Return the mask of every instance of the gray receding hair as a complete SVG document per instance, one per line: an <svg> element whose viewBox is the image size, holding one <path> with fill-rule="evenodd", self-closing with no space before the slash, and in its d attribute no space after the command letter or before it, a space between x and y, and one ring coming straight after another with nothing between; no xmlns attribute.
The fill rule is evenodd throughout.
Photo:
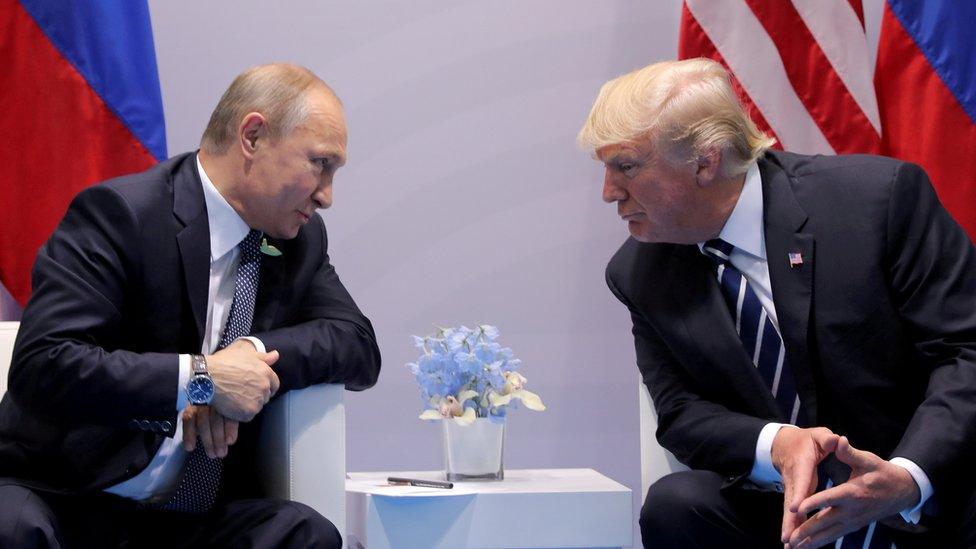
<svg viewBox="0 0 976 549"><path fill-rule="evenodd" d="M649 138L675 165L695 161L710 149L715 148L723 152L723 173L728 176L743 174L752 163L774 144L775 140L759 130L743 109L731 86L728 74L720 64L709 59L699 58L687 60L658 62L616 78L604 84L577 139L579 146L594 151L604 146Z"/></svg>
<svg viewBox="0 0 976 549"><path fill-rule="evenodd" d="M302 66L285 63L274 63L251 68L238 75L222 96L214 110L202 137L200 146L205 151L214 155L223 154L233 142L243 117L252 112L258 112L267 119L269 135L274 139L286 136L308 119L309 113L307 92L313 89L323 89L339 101L330 87L310 70Z"/></svg>

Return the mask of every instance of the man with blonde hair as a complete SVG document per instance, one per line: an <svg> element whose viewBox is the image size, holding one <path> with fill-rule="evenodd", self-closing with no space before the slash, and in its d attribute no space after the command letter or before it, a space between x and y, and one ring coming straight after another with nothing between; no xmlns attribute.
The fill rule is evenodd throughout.
<svg viewBox="0 0 976 549"><path fill-rule="evenodd" d="M605 83L578 138L606 166L602 200L615 204L631 235L606 267L609 288L630 310L639 369L657 410L659 442L693 470L668 475L649 488L641 515L641 533L646 547L816 547L843 538L844 547L976 546L976 255L972 243L939 203L924 172L917 166L876 156L807 156L770 150L773 141L758 130L737 101L724 68L711 60L698 59L654 64Z"/></svg>
<svg viewBox="0 0 976 549"><path fill-rule="evenodd" d="M333 178L346 159L346 127L340 101L328 86L307 68L279 63L252 68L236 78L216 106L198 152L176 156L146 171L95 185L76 196L59 227L38 253L33 273L33 294L25 309L11 363L8 391L0 404L0 547L341 547L341 536L332 523L304 504L262 498L254 465L261 411L273 396L319 383L344 383L349 390L362 390L375 384L381 363L373 329L341 283L329 261L326 229L316 210L331 207Z"/></svg>

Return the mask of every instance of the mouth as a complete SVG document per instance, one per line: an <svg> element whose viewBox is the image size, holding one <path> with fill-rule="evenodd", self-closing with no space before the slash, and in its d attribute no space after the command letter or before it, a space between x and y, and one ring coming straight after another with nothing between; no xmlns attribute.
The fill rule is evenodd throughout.
<svg viewBox="0 0 976 549"><path fill-rule="evenodd" d="M297 212L301 218L303 224L308 222L310 220L311 214L305 214L307 213L301 211L297 211Z"/></svg>
<svg viewBox="0 0 976 549"><path fill-rule="evenodd" d="M630 221L634 220L643 215L641 212L634 212L630 213L620 213L620 218L626 221Z"/></svg>

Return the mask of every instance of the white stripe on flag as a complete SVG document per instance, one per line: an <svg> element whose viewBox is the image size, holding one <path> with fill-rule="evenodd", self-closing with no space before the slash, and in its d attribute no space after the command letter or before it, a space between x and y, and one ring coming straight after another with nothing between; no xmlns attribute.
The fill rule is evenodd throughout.
<svg viewBox="0 0 976 549"><path fill-rule="evenodd" d="M686 6L728 64L730 68L777 135L785 149L808 154L834 154L833 149L798 97L790 82L776 47L751 9L743 0L686 0Z"/></svg>
<svg viewBox="0 0 976 549"><path fill-rule="evenodd" d="M873 127L880 135L881 129L879 112L876 98L869 52L865 32L849 0L791 0L794 6L841 80Z"/></svg>

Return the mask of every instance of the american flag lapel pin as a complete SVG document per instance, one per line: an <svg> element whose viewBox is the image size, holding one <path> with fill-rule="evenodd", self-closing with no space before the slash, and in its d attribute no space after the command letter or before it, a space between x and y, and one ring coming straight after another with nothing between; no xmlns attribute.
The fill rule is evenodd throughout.
<svg viewBox="0 0 976 549"><path fill-rule="evenodd" d="M791 269L798 266L802 266L803 262L802 254L798 252L790 252L788 254L789 264Z"/></svg>

